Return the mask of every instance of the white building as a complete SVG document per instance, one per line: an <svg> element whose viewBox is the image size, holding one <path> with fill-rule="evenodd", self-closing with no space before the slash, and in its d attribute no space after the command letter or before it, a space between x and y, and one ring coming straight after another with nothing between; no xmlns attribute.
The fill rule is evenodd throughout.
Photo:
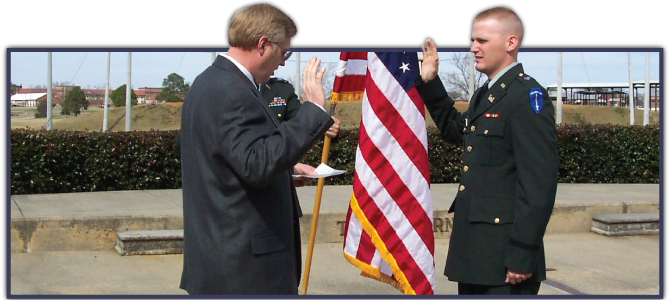
<svg viewBox="0 0 670 300"><path fill-rule="evenodd" d="M47 93L27 93L23 94L16 94L11 96L11 107L36 107L38 101L46 101L47 97Z"/></svg>

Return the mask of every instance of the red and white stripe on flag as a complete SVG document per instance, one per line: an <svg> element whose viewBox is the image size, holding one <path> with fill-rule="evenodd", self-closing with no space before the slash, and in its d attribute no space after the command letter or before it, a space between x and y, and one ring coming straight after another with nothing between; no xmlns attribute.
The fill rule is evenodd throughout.
<svg viewBox="0 0 670 300"><path fill-rule="evenodd" d="M363 97L365 86L365 81L367 69L367 52L341 52L340 61L337 67L333 90L331 97L331 101L335 102L342 101L359 101L363 99Z"/></svg>
<svg viewBox="0 0 670 300"><path fill-rule="evenodd" d="M424 103L411 82L419 75L417 53L369 53L362 110L359 144L357 148L353 189L345 227L344 256L350 262L362 270L362 275L391 284L406 294L419 294L430 295L435 293L435 279L433 217L432 199L430 192L430 175L428 161Z"/></svg>

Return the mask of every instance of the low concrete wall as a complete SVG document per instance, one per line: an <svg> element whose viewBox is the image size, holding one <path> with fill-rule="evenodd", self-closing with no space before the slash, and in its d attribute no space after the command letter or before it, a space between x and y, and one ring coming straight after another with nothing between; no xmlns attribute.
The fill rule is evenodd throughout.
<svg viewBox="0 0 670 300"><path fill-rule="evenodd" d="M116 232L130 230L170 230L183 228L183 218L179 216L159 216L155 217L102 217L59 219L16 219L11 221L11 252L90 250L113 250L117 240ZM659 212L659 203L627 203L576 205L556 205L547 229L547 234L589 232L592 225L592 215L597 214L607 214ZM325 213L319 215L316 239L316 243L339 243L343 241L346 213ZM453 220L453 214L448 214L446 210L435 210L434 215L434 230L436 239L446 239L451 235ZM301 234L303 243L308 243L311 228L312 212L304 212L304 216L301 220Z"/></svg>
<svg viewBox="0 0 670 300"><path fill-rule="evenodd" d="M102 217L59 219L28 219L12 220L10 233L11 237L11 252L58 251L73 250L77 251L92 250L112 250L117 242L116 232L130 230L150 230L183 229L183 218L179 216L158 216L156 217Z"/></svg>
<svg viewBox="0 0 670 300"><path fill-rule="evenodd" d="M549 223L547 229L547 234L585 232L590 232L592 225L592 216L596 214L614 214L637 213L646 213L659 212L659 204L650 202L648 203L624 203L608 204L576 205L557 205L554 209Z"/></svg>

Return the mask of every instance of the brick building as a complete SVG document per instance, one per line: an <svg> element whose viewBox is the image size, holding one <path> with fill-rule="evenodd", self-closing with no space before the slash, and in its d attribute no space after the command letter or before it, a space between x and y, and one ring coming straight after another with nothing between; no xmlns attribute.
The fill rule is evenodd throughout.
<svg viewBox="0 0 670 300"><path fill-rule="evenodd" d="M138 104L154 104L159 102L156 100L156 96L162 91L162 88L160 88L142 87L134 91L137 96Z"/></svg>

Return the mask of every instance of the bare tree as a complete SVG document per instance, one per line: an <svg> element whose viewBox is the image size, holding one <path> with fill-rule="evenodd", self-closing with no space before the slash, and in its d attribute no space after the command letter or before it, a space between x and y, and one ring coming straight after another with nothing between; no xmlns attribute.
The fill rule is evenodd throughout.
<svg viewBox="0 0 670 300"><path fill-rule="evenodd" d="M322 67L326 67L326 72L323 77L323 85L326 99L330 99L333 89L334 85L335 73L338 63L323 63ZM297 87L296 84L297 80L295 75L294 75L283 78L293 85L297 89L302 89L302 87ZM302 74L299 75L302 76Z"/></svg>
<svg viewBox="0 0 670 300"><path fill-rule="evenodd" d="M73 86L73 84L72 83L68 81L64 81L60 82L58 81L53 81L52 85L55 86L62 86L66 87L69 86Z"/></svg>
<svg viewBox="0 0 670 300"><path fill-rule="evenodd" d="M451 97L456 100L467 100L469 89L470 67L469 53L452 53L451 63L456 67L457 71L447 71L439 72L444 81L450 96ZM475 70L475 90L484 82L484 74Z"/></svg>
<svg viewBox="0 0 670 300"><path fill-rule="evenodd" d="M336 70L338 63L325 63L326 71L323 78L323 82L324 90L326 97L326 99L330 99L333 91Z"/></svg>

